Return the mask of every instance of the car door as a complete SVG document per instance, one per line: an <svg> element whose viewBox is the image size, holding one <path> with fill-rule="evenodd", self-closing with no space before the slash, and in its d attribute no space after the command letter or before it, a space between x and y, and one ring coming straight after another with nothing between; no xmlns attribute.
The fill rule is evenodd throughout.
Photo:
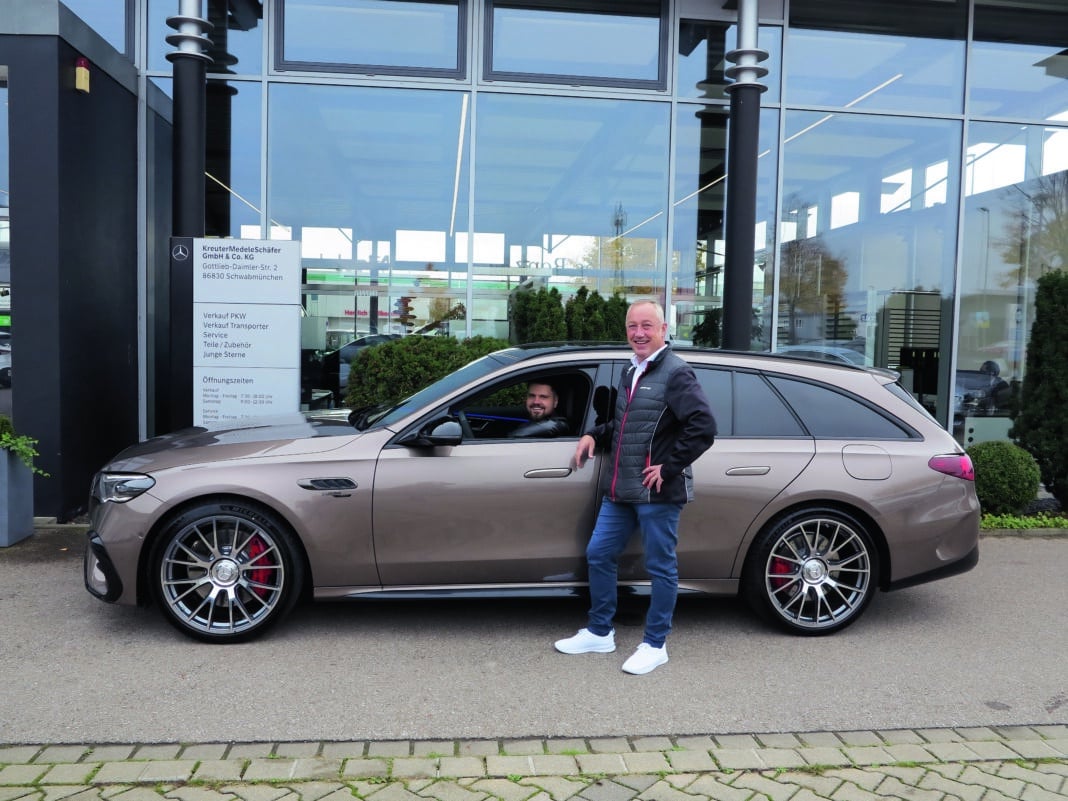
<svg viewBox="0 0 1068 801"><path fill-rule="evenodd" d="M374 482L373 523L376 559L383 586L457 587L476 584L566 586L585 580L585 550L596 510L598 458L577 471L570 466L580 433L596 417L591 399L607 396L609 370L598 365L584 365L575 375L586 378L582 408L570 410L575 422L570 433L550 439L509 439L498 434L480 439L468 430L460 445L430 448L395 445L385 448L380 455ZM425 416L417 427L453 414L468 401L462 399ZM537 376L520 372L514 379L522 382Z"/></svg>

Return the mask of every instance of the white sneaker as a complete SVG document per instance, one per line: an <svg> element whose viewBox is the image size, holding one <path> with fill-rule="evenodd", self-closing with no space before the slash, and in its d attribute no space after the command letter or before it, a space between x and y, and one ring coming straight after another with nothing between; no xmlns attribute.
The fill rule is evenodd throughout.
<svg viewBox="0 0 1068 801"><path fill-rule="evenodd" d="M595 635L586 628L582 628L572 637L556 641L554 645L557 650L566 654L599 653L609 653L615 651L614 630L603 636Z"/></svg>
<svg viewBox="0 0 1068 801"><path fill-rule="evenodd" d="M634 654L626 660L622 666L623 671L631 674L640 675L646 674L658 667L668 662L668 656L665 645L657 648L643 642L639 644Z"/></svg>

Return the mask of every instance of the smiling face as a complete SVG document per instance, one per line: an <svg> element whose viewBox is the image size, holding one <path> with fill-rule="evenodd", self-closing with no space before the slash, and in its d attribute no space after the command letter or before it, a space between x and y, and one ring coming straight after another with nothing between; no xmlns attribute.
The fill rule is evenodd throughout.
<svg viewBox="0 0 1068 801"><path fill-rule="evenodd" d="M528 387L528 392L526 398L526 407L531 420L542 420L550 417L557 406L557 396L550 385L542 383L530 383Z"/></svg>
<svg viewBox="0 0 1068 801"><path fill-rule="evenodd" d="M627 339L638 360L644 360L661 348L666 343L667 326L660 305L651 301L637 301L629 307L626 318Z"/></svg>

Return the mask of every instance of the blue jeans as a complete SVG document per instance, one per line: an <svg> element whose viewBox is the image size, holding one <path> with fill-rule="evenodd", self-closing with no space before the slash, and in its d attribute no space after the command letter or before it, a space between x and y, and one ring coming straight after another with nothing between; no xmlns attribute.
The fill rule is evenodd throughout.
<svg viewBox="0 0 1068 801"><path fill-rule="evenodd" d="M659 503L617 503L604 498L586 551L591 599L588 630L602 637L610 632L617 605L618 560L637 525L641 530L645 567L651 579L651 595L643 641L654 647L662 647L670 630L677 595L678 577L676 550L678 538L677 528L683 504Z"/></svg>

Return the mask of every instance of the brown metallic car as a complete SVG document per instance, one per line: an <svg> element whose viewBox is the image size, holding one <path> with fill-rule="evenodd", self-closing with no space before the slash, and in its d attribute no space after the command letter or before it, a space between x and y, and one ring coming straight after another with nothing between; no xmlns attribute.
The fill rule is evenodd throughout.
<svg viewBox="0 0 1068 801"><path fill-rule="evenodd" d="M569 466L580 433L607 415L630 352L624 347L568 346L510 348L477 360L392 407L314 412L183 431L145 441L120 453L93 480L84 575L88 591L106 601L130 604L155 601L180 632L208 642L236 642L257 636L279 621L301 597L332 599L372 597L583 593L586 579L584 551L596 511L599 458L577 472ZM970 460L953 438L899 385L890 371L769 355L677 348L693 366L715 410L720 434L695 466L696 498L681 519L679 550L680 592L742 595L762 617L796 634L827 634L855 622L878 589L895 589L967 571L978 562L979 511ZM553 439L511 436L524 422L524 387L532 379L554 384L567 427ZM620 585L639 594L649 586L636 541L620 563Z"/></svg>

